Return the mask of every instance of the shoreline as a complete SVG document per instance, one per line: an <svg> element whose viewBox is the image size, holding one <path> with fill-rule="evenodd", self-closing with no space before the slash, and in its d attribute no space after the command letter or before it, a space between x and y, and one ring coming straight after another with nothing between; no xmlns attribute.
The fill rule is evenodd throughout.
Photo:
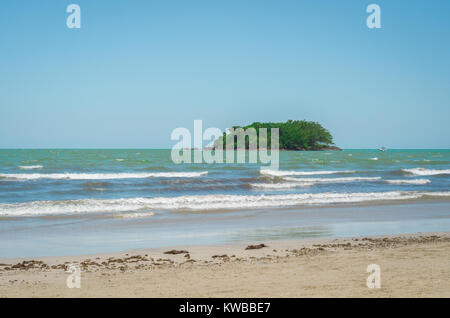
<svg viewBox="0 0 450 318"><path fill-rule="evenodd" d="M324 236L312 237L307 237L295 239L269 239L240 241L224 243L211 244L175 245L145 248L133 248L108 252L86 253L70 255L56 255L42 256L20 257L0 257L0 273L2 269L2 264L9 263L14 263L32 260L46 262L53 265L59 261L72 261L76 262L82 259L104 258L115 257L123 257L133 254L150 254L160 256L165 256L164 252L172 250L189 250L190 253L195 252L203 255L213 250L225 252L237 252L245 250L246 246L253 245L263 244L267 245L265 251L269 248L282 249L288 249L300 246L307 248L315 247L313 245L319 245L352 241L358 241L366 238L375 240L382 239L404 239L417 238L423 236L440 236L444 237L448 236L450 241L450 231L441 231L437 232L400 233L381 235L358 235L342 237L328 237Z"/></svg>
<svg viewBox="0 0 450 318"><path fill-rule="evenodd" d="M430 232L424 233L340 238L313 238L292 240L237 243L220 245L186 246L128 250L123 252L72 256L30 258L0 259L0 297L353 297L450 297L450 232ZM366 285L366 266L373 263L379 264L382 271L382 288L375 290L368 289ZM69 289L66 284L68 266L73 264L81 269L81 288ZM259 248L246 249L249 245L262 244L267 246Z"/></svg>
<svg viewBox="0 0 450 318"><path fill-rule="evenodd" d="M449 201L434 200L430 202L399 202L351 205L347 204L332 207L314 206L303 209L288 207L281 209L255 209L220 213L208 211L199 213L191 212L182 212L167 214L157 214L151 217L121 218L110 215L101 216L91 215L60 217L25 218L3 223L5 231L0 231L0 259L39 258L57 256L69 256L114 253L127 250L160 248L182 246L222 245L255 242L342 238L350 237L401 234L424 232L447 232L450 228L450 221L448 213Z"/></svg>

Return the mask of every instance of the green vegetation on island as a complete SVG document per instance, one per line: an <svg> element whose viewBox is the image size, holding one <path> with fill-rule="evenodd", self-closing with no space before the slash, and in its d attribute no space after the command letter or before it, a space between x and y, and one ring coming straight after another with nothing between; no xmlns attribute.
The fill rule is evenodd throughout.
<svg viewBox="0 0 450 318"><path fill-rule="evenodd" d="M267 145L267 149L271 147L271 128L279 128L279 150L342 150L339 148L334 146L333 138L329 131L316 122L301 120L288 120L287 122L281 123L265 123L255 122L247 126L242 127L238 126L234 126L233 129L238 129L234 137L234 149L237 149L237 145L240 134L245 140L246 149L249 149L251 138L244 133L250 128L254 128L256 132L256 144L259 149L262 138L263 138L259 132L260 128L267 128L267 143L263 142L262 145ZM228 135L224 132L222 141L224 150L226 147L226 140ZM214 149L219 146L219 140L216 140Z"/></svg>

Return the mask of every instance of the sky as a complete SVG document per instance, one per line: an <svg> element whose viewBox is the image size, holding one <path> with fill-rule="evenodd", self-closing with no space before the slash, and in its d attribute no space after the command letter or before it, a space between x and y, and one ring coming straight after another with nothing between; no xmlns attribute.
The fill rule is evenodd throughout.
<svg viewBox="0 0 450 318"><path fill-rule="evenodd" d="M217 127L224 130L228 127L266 121L306 120L317 121L330 131L337 146L345 148L450 148L450 2L445 0L426 1L300 0L136 0L132 1L118 0L6 0L0 2L0 148L170 148L178 142L170 139L171 132L179 126L193 130L194 119L202 119L204 128ZM366 7L373 2L381 7L381 29L368 29ZM66 8L73 2L81 7L81 29L68 29Z"/></svg>

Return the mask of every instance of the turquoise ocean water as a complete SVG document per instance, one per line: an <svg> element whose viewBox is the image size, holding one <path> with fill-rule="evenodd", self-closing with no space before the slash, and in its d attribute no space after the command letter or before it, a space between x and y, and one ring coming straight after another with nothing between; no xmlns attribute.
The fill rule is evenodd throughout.
<svg viewBox="0 0 450 318"><path fill-rule="evenodd" d="M126 249L189 244L212 244L248 240L254 241L319 236L369 235L426 231L450 231L450 150L355 150L311 152L280 152L280 170L266 170L259 164L173 164L169 150L128 149L124 150L0 150L0 257L63 255L115 251Z"/></svg>

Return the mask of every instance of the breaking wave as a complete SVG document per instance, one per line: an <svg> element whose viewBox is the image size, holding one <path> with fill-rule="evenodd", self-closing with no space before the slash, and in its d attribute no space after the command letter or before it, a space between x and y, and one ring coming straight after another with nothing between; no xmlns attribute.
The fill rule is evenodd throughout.
<svg viewBox="0 0 450 318"><path fill-rule="evenodd" d="M379 180L382 178L380 177L353 177L331 178L299 178L285 177L284 180L303 183L309 183L313 184L320 183L334 183L347 182L368 181L374 181Z"/></svg>
<svg viewBox="0 0 450 318"><path fill-rule="evenodd" d="M337 183L348 182L369 181L373 181L380 180L382 177L355 177L333 178L302 178L286 177L281 178L290 183L254 183L249 185L254 188L271 189L286 189L298 187L305 187L314 185L320 183Z"/></svg>
<svg viewBox="0 0 450 318"><path fill-rule="evenodd" d="M261 169L260 172L261 174L280 177L284 176L305 175L317 175L336 174L340 174L355 173L355 171L349 171L351 170L343 171L281 171L277 170Z"/></svg>
<svg viewBox="0 0 450 318"><path fill-rule="evenodd" d="M411 180L404 179L400 179L398 180L384 180L384 182L391 184L395 184L400 185L404 184L411 185L422 185L427 184L432 182L428 179L409 179Z"/></svg>
<svg viewBox="0 0 450 318"><path fill-rule="evenodd" d="M299 184L291 183L253 183L255 184L250 184L251 187L256 188L267 189L282 190L286 189L293 188L300 186Z"/></svg>
<svg viewBox="0 0 450 318"><path fill-rule="evenodd" d="M40 169L44 167L41 165L30 165L28 166L20 166L17 168L24 170Z"/></svg>
<svg viewBox="0 0 450 318"><path fill-rule="evenodd" d="M266 195L201 195L170 197L140 198L114 199L89 199L54 201L37 201L22 203L0 204L0 216L30 216L53 215L80 214L110 212L133 212L157 210L195 210L199 211L206 210L249 209L253 208L280 207L323 204L351 203L372 201L417 199L427 197L450 197L450 191L440 192L397 191L389 192L353 193L321 193Z"/></svg>
<svg viewBox="0 0 450 318"><path fill-rule="evenodd" d="M450 174L450 169L444 169L440 170L436 169L416 168L411 168L413 169L402 169L402 171L411 174L421 176L441 175L442 174Z"/></svg>

